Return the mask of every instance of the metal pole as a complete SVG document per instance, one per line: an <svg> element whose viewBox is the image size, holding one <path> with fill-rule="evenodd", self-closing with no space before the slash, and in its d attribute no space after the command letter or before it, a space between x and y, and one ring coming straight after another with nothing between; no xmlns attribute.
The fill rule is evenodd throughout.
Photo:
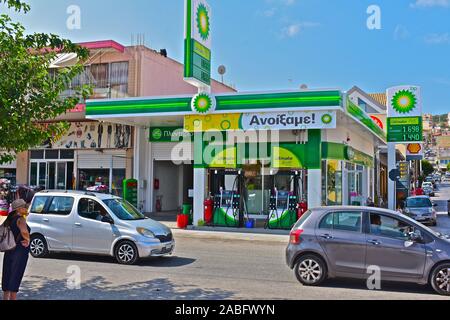
<svg viewBox="0 0 450 320"><path fill-rule="evenodd" d="M111 155L110 164L109 181L109 192L111 195L113 191L112 188L113 172L113 155Z"/></svg>
<svg viewBox="0 0 450 320"><path fill-rule="evenodd" d="M396 209L396 183L390 179L388 179L388 207L391 211ZM388 143L388 172L389 174L392 170L396 169L396 150L395 148L396 144L394 143Z"/></svg>

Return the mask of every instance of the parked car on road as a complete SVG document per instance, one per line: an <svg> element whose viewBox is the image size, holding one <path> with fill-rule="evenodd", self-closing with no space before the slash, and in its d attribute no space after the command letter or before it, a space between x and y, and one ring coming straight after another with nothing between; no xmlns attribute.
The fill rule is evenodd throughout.
<svg viewBox="0 0 450 320"><path fill-rule="evenodd" d="M430 284L437 293L450 296L450 238L434 231L406 216L389 210L367 207L356 207L343 206L339 207L326 207L313 209L304 214L291 230L289 243L286 250L286 263L294 272L299 282L307 286L317 286L321 284L328 278L345 278L368 279L368 266L377 266L381 268L382 281L412 282L425 285Z"/></svg>
<svg viewBox="0 0 450 320"><path fill-rule="evenodd" d="M422 185L422 190L423 188L424 195L431 197L434 197L435 195L434 187L433 187L432 183L428 182L424 182Z"/></svg>
<svg viewBox="0 0 450 320"><path fill-rule="evenodd" d="M51 252L72 252L112 256L121 264L133 264L140 258L163 256L172 254L175 244L171 230L162 224L147 218L128 202L118 197L104 194L83 192L52 192L44 191L36 194L33 199L28 220L31 231L30 251L33 257L40 258L45 256Z"/></svg>
<svg viewBox="0 0 450 320"><path fill-rule="evenodd" d="M427 196L416 196L412 197L408 197L405 202L405 207L404 205L403 213L408 216L419 222L424 223L429 223L433 226L437 226L437 214L435 209L436 205L432 203L431 199Z"/></svg>

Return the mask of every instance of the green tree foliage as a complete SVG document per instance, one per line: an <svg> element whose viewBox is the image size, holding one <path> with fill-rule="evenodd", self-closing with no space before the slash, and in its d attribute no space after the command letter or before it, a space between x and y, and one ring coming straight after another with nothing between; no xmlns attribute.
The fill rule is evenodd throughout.
<svg viewBox="0 0 450 320"><path fill-rule="evenodd" d="M422 162L422 171L424 176L427 176L433 173L434 171L433 165L428 161L424 160Z"/></svg>
<svg viewBox="0 0 450 320"><path fill-rule="evenodd" d="M89 87L77 88L77 94L71 97L62 98L61 94L69 85L74 77L82 72L83 67L82 63L88 56L88 51L66 39L62 39L57 35L40 33L26 34L23 26L19 23L13 22L7 14L0 14L0 151L0 163L11 162L14 158L14 154L42 144L46 140L58 135L67 130L68 124L63 122L57 122L43 125L44 121L54 119L58 116L75 107L80 100L90 94ZM77 53L79 60L75 66L60 69L51 73L49 67L59 53ZM30 9L29 5L19 0L0 0L0 4L18 12L27 13Z"/></svg>

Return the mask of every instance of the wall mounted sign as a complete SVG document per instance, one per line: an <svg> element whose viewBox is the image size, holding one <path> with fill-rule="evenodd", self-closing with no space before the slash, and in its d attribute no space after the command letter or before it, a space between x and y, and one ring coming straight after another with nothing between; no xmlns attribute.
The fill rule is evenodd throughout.
<svg viewBox="0 0 450 320"><path fill-rule="evenodd" d="M60 137L58 137L52 141L50 140L46 141L41 147L43 148L64 149L115 149L132 148L132 126L100 122L72 122L68 131Z"/></svg>
<svg viewBox="0 0 450 320"><path fill-rule="evenodd" d="M163 142L177 142L187 140L185 139L192 140L193 138L193 133L185 132L182 127L150 127L149 141L154 143Z"/></svg>
<svg viewBox="0 0 450 320"><path fill-rule="evenodd" d="M293 111L291 112L257 113L229 114L215 114L203 116L202 115L194 116L185 116L185 124L184 129L188 132L217 131L246 130L297 130L320 129L334 129L337 127L336 118L336 111Z"/></svg>

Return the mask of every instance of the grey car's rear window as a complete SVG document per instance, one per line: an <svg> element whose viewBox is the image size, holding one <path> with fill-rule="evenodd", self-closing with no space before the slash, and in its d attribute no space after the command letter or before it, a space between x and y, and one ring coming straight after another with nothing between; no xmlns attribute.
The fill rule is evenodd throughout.
<svg viewBox="0 0 450 320"><path fill-rule="evenodd" d="M297 222L294 226L293 229L297 229L298 228L311 216L312 212L313 211L309 210L308 211L303 214L303 215Z"/></svg>

